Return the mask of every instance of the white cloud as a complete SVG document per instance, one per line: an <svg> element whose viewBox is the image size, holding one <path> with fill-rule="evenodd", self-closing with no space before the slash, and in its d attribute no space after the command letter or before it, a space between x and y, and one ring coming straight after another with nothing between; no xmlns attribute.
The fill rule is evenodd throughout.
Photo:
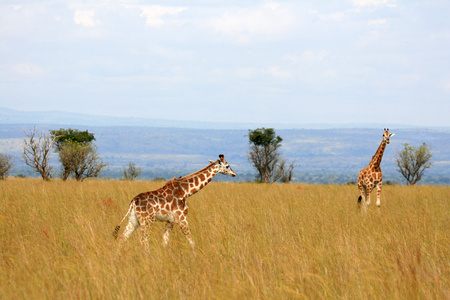
<svg viewBox="0 0 450 300"><path fill-rule="evenodd" d="M236 76L241 79L248 80L252 80L256 79L262 74L270 75L274 78L281 79L287 79L292 78L292 76L291 72L282 69L278 66L272 66L264 68L244 67L240 67L236 69Z"/></svg>
<svg viewBox="0 0 450 300"><path fill-rule="evenodd" d="M357 5L358 6L386 6L395 7L396 5L396 4L392 2L395 2L395 0L353 0L353 3Z"/></svg>
<svg viewBox="0 0 450 300"><path fill-rule="evenodd" d="M301 59L298 55L290 54L285 54L287 55L283 55L282 59L290 62L297 63L301 61Z"/></svg>
<svg viewBox="0 0 450 300"><path fill-rule="evenodd" d="M167 15L176 15L181 12L186 10L188 8L184 7L163 6L155 5L150 6L137 6L142 12L140 16L146 18L146 24L150 26L159 27L165 23L163 17ZM128 5L124 7L130 8L135 6Z"/></svg>
<svg viewBox="0 0 450 300"><path fill-rule="evenodd" d="M258 73L256 69L255 68L247 67L241 67L237 69L236 74L238 78L245 79L251 79L258 75Z"/></svg>
<svg viewBox="0 0 450 300"><path fill-rule="evenodd" d="M381 37L381 35L379 31L375 30L370 30L372 31L369 31L359 38L359 39L356 43L357 46L361 47L365 47L374 45L378 44Z"/></svg>
<svg viewBox="0 0 450 300"><path fill-rule="evenodd" d="M169 47L158 45L154 44L156 45L152 45L148 48L151 54L160 57L173 60L189 60L193 59L193 55L190 50L176 48L174 47Z"/></svg>
<svg viewBox="0 0 450 300"><path fill-rule="evenodd" d="M340 21L344 20L345 14L344 12L336 12L328 14L322 14L315 10L311 11L311 14L316 15L317 15L320 20L323 21Z"/></svg>
<svg viewBox="0 0 450 300"><path fill-rule="evenodd" d="M21 76L30 77L39 77L45 74L45 70L43 68L38 65L31 63L16 63L18 64L11 65L10 68L10 72L17 75Z"/></svg>
<svg viewBox="0 0 450 300"><path fill-rule="evenodd" d="M252 8L232 9L222 14L222 16L212 19L211 24L216 31L230 36L241 42L248 42L253 36L264 35L266 39L268 35L273 36L277 36L286 32L291 28L294 22L294 16L292 11L287 6L276 3L270 3L260 7Z"/></svg>
<svg viewBox="0 0 450 300"><path fill-rule="evenodd" d="M323 61L326 55L324 51L315 52L310 50L307 50L303 52L301 56L303 61L313 63L317 63Z"/></svg>
<svg viewBox="0 0 450 300"><path fill-rule="evenodd" d="M74 19L75 23L81 25L85 27L92 27L98 25L100 25L100 21L94 19L95 15L95 12L91 10L76 10L75 12Z"/></svg>
<svg viewBox="0 0 450 300"><path fill-rule="evenodd" d="M337 73L336 70L333 70L329 69L331 70L327 70L324 72L324 76L330 78L330 77L332 78L336 77Z"/></svg>
<svg viewBox="0 0 450 300"><path fill-rule="evenodd" d="M280 7L281 4L280 3L270 2L272 3L268 3L264 5L264 8L268 9L275 10L279 7Z"/></svg>
<svg viewBox="0 0 450 300"><path fill-rule="evenodd" d="M272 77L282 79L287 79L292 77L291 73L287 71L283 70L282 70L278 67L274 66L276 67L269 67L269 70L268 68L267 73L271 75Z"/></svg>
<svg viewBox="0 0 450 300"><path fill-rule="evenodd" d="M387 23L387 20L385 19L379 19L375 20L370 20L368 21L368 25L373 26L378 26L383 25Z"/></svg>
<svg viewBox="0 0 450 300"><path fill-rule="evenodd" d="M11 7L15 10L19 10L22 6L23 5L13 5L9 6Z"/></svg>
<svg viewBox="0 0 450 300"><path fill-rule="evenodd" d="M325 58L327 54L324 50L315 51L309 50L305 50L299 55L287 54L282 57L282 59L290 62L297 63L318 63L322 62Z"/></svg>
<svg viewBox="0 0 450 300"><path fill-rule="evenodd" d="M448 81L444 81L442 84L443 89L446 91L450 92L450 80L446 80Z"/></svg>

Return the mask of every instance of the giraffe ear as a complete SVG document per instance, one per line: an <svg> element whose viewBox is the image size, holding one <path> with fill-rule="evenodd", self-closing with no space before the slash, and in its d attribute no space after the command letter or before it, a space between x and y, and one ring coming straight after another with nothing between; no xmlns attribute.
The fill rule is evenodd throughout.
<svg viewBox="0 0 450 300"><path fill-rule="evenodd" d="M213 163L215 161L209 160L210 163Z"/></svg>
<svg viewBox="0 0 450 300"><path fill-rule="evenodd" d="M391 137L395 135L395 133L390 133L389 137Z"/></svg>

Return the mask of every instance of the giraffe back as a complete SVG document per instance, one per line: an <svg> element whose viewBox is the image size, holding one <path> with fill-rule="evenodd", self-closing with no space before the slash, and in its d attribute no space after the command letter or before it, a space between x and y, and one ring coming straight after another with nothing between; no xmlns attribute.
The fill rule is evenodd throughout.
<svg viewBox="0 0 450 300"><path fill-rule="evenodd" d="M135 206L135 213L139 223L152 222L156 220L177 223L185 218L188 210L188 207L179 187L177 185L176 181L171 180L164 186L157 190L142 193L136 196L132 201Z"/></svg>

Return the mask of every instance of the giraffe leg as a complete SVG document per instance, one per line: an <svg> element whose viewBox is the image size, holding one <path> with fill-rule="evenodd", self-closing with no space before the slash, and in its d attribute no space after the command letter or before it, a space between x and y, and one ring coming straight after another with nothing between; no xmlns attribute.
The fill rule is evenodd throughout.
<svg viewBox="0 0 450 300"><path fill-rule="evenodd" d="M195 243L192 238L189 228L187 220L183 219L185 220L180 221L180 227L183 233L189 242L193 249L195 247Z"/></svg>
<svg viewBox="0 0 450 300"><path fill-rule="evenodd" d="M151 227L155 220L155 217L153 216L150 217L145 219L145 221L141 223L142 227L141 226L142 231L141 244L143 244L145 248L148 252L150 252L149 239L150 231Z"/></svg>
<svg viewBox="0 0 450 300"><path fill-rule="evenodd" d="M379 207L381 206L381 202L380 198L381 196L382 182L380 181L377 185L377 190L376 194L377 198L376 204L378 208Z"/></svg>
<svg viewBox="0 0 450 300"><path fill-rule="evenodd" d="M170 234L172 230L174 225L170 222L166 222L165 227L165 232L163 236L163 246L166 246L168 243Z"/></svg>
<svg viewBox="0 0 450 300"><path fill-rule="evenodd" d="M358 181L358 187L360 191L360 196L358 199L358 203L360 206L360 207L362 206L363 211L366 212L367 210L367 201L366 203L367 197L367 186L362 182Z"/></svg>
<svg viewBox="0 0 450 300"><path fill-rule="evenodd" d="M367 207L371 202L370 197L370 195L373 189L373 184L371 183L367 185L366 188L365 195L366 193L366 203Z"/></svg>
<svg viewBox="0 0 450 300"><path fill-rule="evenodd" d="M371 187L368 185L363 184L361 188L361 194L360 198L361 198L362 211L366 213L367 211L368 205L370 202L370 193Z"/></svg>
<svg viewBox="0 0 450 300"><path fill-rule="evenodd" d="M131 235L139 226L139 222L138 221L135 213L134 210L130 212L129 219L128 223L123 233L121 241L122 243L126 241Z"/></svg>
<svg viewBox="0 0 450 300"><path fill-rule="evenodd" d="M363 204L364 206L365 202L365 188L358 180L358 188L360 192L360 197L358 199L358 203L359 205Z"/></svg>

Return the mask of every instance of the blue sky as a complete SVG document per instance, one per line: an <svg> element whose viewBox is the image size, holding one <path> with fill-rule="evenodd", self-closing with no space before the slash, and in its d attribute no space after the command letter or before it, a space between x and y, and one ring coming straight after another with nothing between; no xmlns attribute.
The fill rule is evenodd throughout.
<svg viewBox="0 0 450 300"><path fill-rule="evenodd" d="M0 106L18 110L37 111L56 110L103 115L183 120L235 122L302 123L355 123L406 124L424 126L450 126L450 23L448 19L450 1L379 0L317 1L147 1L118 0L100 1L3 1L0 5Z"/></svg>

